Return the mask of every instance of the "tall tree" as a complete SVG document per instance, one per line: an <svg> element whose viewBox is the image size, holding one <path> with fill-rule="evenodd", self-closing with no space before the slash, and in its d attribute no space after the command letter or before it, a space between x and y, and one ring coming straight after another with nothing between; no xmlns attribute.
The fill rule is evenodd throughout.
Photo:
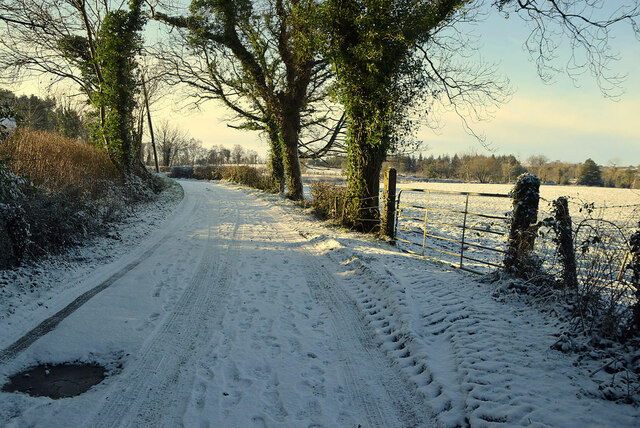
<svg viewBox="0 0 640 428"><path fill-rule="evenodd" d="M457 66L448 59L451 53L441 49L434 36L444 25L467 18L459 12L466 2L461 0L414 1L410 0L327 0L323 7L326 41L325 52L337 75L338 96L345 109L347 117L348 191L351 198L355 226L365 231L373 230L377 225L380 169L387 153L396 146L409 126L406 114L413 101L423 98L421 90L438 97L442 93L455 105L457 100L482 104L499 102L505 88L484 66L473 70ZM429 48L438 52L429 56Z"/></svg>
<svg viewBox="0 0 640 428"><path fill-rule="evenodd" d="M173 166L180 155L186 151L189 143L189 137L185 131L177 127L173 126L167 121L162 121L157 128L156 137L161 166Z"/></svg>
<svg viewBox="0 0 640 428"><path fill-rule="evenodd" d="M337 74L338 97L345 107L348 125L347 146L349 160L348 185L357 226L364 231L374 229L378 212L379 177L382 161L406 128L407 107L417 100L445 100L462 116L473 115L479 105L501 103L504 88L487 68L459 67L450 58L458 51L455 39L457 27L462 21L476 21L485 5L506 15L512 13L533 24L533 31L526 44L536 59L540 75L546 77L553 67L558 45L555 38L558 34L570 40L571 51L569 68L577 72L588 70L595 76L605 93L609 93L609 84L616 85L616 78L607 74L609 61L613 58L608 42L609 28L618 22L629 21L638 34L637 16L640 12L637 0L628 0L627 5L612 9L605 7L604 0L327 0L323 4L327 56ZM454 31L443 32L448 27Z"/></svg>
<svg viewBox="0 0 640 428"><path fill-rule="evenodd" d="M311 0L269 0L265 2L218 0L194 0L191 4L189 17L172 17L160 12L155 12L155 18L187 31L180 52L164 51L159 52L160 59L171 66L167 71L168 76L178 83L186 84L198 100L219 99L241 119L239 128L264 131L270 142L272 175L277 181L285 170L290 199L301 199L303 195L299 156L299 145L303 129L315 125L333 130L333 126L328 126L330 109L323 110L319 107L328 87L326 82L330 74L325 62L319 60L315 46L315 2ZM318 150L313 150L308 142L306 152L318 153L328 149L326 144Z"/></svg>
<svg viewBox="0 0 640 428"><path fill-rule="evenodd" d="M101 124L96 133L96 139L101 137L114 164L128 177L141 170L147 171L140 161L140 148L134 113L136 106L136 97L140 84L135 57L139 53L142 43L140 34L144 23L141 13L141 0L130 0L129 11L119 10L107 13L104 18L96 42L96 61L89 61L96 63L96 76L101 79L99 91L91 96L91 102L101 113ZM80 52L76 60L85 61L83 57L85 53Z"/></svg>

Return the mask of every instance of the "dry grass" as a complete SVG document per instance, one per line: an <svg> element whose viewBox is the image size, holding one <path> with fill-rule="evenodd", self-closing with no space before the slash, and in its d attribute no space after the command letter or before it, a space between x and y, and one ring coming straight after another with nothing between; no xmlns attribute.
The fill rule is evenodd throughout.
<svg viewBox="0 0 640 428"><path fill-rule="evenodd" d="M93 196L97 196L105 181L115 181L118 177L118 173L105 152L98 148L76 140L62 137L56 134L43 131L26 130L22 129L1 145L1 150L10 160L9 165L14 173L29 177L32 182L38 186L49 191L55 191L68 187L83 189Z"/></svg>

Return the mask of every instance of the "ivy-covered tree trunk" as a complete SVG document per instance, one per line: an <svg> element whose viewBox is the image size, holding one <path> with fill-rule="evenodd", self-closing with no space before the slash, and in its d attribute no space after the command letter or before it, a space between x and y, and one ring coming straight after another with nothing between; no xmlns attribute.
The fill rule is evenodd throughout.
<svg viewBox="0 0 640 428"><path fill-rule="evenodd" d="M266 129L268 135L270 147L268 166L270 175L274 189L281 193L284 189L285 176L282 150L282 143L279 134L277 125L271 120L267 120Z"/></svg>
<svg viewBox="0 0 640 428"><path fill-rule="evenodd" d="M298 154L298 138L300 123L299 112L295 109L286 109L290 111L284 112L280 126L280 134L282 139L284 167L286 175L288 191L287 196L293 200L303 200L303 188L301 176L301 171Z"/></svg>
<svg viewBox="0 0 640 428"><path fill-rule="evenodd" d="M404 106L398 101L403 97L398 78L405 62L408 50L404 40L395 33L401 23L396 22L393 11L394 2L387 0L379 2L330 0L325 3L324 9L327 25L328 42L326 54L336 71L339 97L344 106L348 124L347 144L348 162L348 191L351 222L359 230L370 232L379 228L379 181L382 164L388 151L392 146L392 138L396 127L400 125Z"/></svg>
<svg viewBox="0 0 640 428"><path fill-rule="evenodd" d="M98 131L107 145L106 149L113 162L126 179L134 175L145 177L148 173L139 160L135 136L136 121L133 113L136 106L135 96L138 90L138 80L136 74L137 64L135 58L139 51L142 42L140 34L144 23L141 14L141 0L132 0L129 5L130 11L119 10L107 13L103 20L97 40L97 63L101 70L102 79L99 90L94 99L94 104L103 117L101 127Z"/></svg>
<svg viewBox="0 0 640 428"><path fill-rule="evenodd" d="M349 118L347 140L348 170L348 190L351 221L357 229L366 232L372 232L378 229L380 216L379 207L380 174L384 160L391 144L392 119L389 104L386 99L370 87L363 85L356 89L362 98L353 98L346 105L346 112ZM368 93L373 93L372 100L365 96Z"/></svg>
<svg viewBox="0 0 640 428"><path fill-rule="evenodd" d="M525 173L519 177L511 192L513 209L511 216L511 221L508 239L508 246L504 261L505 270L514 275L526 279L537 273L538 266L533 253L537 231L536 225L539 205L539 195L540 179L532 174Z"/></svg>
<svg viewBox="0 0 640 428"><path fill-rule="evenodd" d="M369 120L374 122L375 118L352 115L349 127L349 143L347 148L348 156L348 193L350 200L350 216L354 226L361 231L368 232L375 231L379 226L379 206L380 174L382 166L388 147L384 138L377 137L366 131Z"/></svg>

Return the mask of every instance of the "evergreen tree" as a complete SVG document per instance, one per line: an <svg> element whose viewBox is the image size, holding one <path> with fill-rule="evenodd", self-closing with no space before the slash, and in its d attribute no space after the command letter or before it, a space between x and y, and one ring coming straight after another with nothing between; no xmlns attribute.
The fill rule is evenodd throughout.
<svg viewBox="0 0 640 428"><path fill-rule="evenodd" d="M604 182L602 176L600 168L592 159L587 159L581 167L579 172L577 184L579 185L594 186L604 186Z"/></svg>

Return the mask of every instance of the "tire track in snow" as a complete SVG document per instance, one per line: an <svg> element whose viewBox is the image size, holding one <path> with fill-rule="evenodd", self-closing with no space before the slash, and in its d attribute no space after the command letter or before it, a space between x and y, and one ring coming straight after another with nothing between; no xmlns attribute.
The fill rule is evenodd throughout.
<svg viewBox="0 0 640 428"><path fill-rule="evenodd" d="M111 396L88 425L96 427L121 426L180 426L183 411L175 408L185 406L191 392L192 383L179 379L193 375L186 362L196 358L201 351L199 346L207 340L214 326L219 325L224 313L224 301L228 290L231 269L237 262L237 239L244 234L239 208L236 201L234 213L223 219L234 221L233 230L225 231L225 224L221 221L221 229L212 233L212 227L209 223L207 241L194 278L159 331L146 343L130 368L119 375L123 382L113 384ZM223 249L213 244L221 240L217 236L229 237ZM213 216L209 213L209 222Z"/></svg>
<svg viewBox="0 0 640 428"><path fill-rule="evenodd" d="M185 216L178 213L176 217L167 227L170 231L160 238L133 261L127 264L122 268L94 287L79 296L61 310L46 319L0 352L0 365L12 359L31 345L36 341L56 328L60 323L92 298L112 285L151 256L154 252L174 234L176 229L183 223L183 218L190 218L197 210L202 203L199 199L193 206L189 214ZM185 206L182 211L186 210L188 205L188 201L183 201Z"/></svg>
<svg viewBox="0 0 640 428"><path fill-rule="evenodd" d="M430 426L434 424L430 409L425 404L421 395L412 393L415 387L406 383L390 359L380 348L374 339L374 333L369 326L363 322L363 316L352 299L336 281L333 275L317 261L317 257L302 246L296 245L298 251L303 256L299 268L315 301L325 305L331 314L330 320L331 332L337 344L349 395L352 401L364 409L367 426L378 427L396 426L401 427ZM307 244L296 232L270 227L290 244ZM272 211L268 210L268 214L272 219L272 225L282 222L274 218ZM383 393L383 397L371 394L372 389ZM372 373L376 374L375 378L370 377Z"/></svg>
<svg viewBox="0 0 640 428"><path fill-rule="evenodd" d="M383 349L390 355L429 404L438 421L445 426L464 426L466 416L460 396L464 394L457 380L456 363L447 359L448 354L440 355L446 344L440 343L425 347L421 342L422 336L417 337L410 326L412 322L406 310L408 297L405 291L395 285L401 283L390 270L381 265L375 266L362 262L356 254L351 254L342 263L352 274L348 282L352 292L369 323L374 329ZM327 256L338 263L336 253ZM341 260L347 255L339 252Z"/></svg>
<svg viewBox="0 0 640 428"><path fill-rule="evenodd" d="M409 392L414 388L405 384L388 359L373 340L373 332L362 323L362 317L354 303L326 271L316 265L306 280L314 297L327 305L332 315L332 330L337 340L342 359L350 394L355 402L359 403L365 408L368 425L381 427L392 426L414 427L429 424L424 416L430 413L422 404L422 398ZM379 399L369 394L366 387L373 381L387 394L388 401ZM361 354L376 367L374 371L364 369L360 358ZM354 357L354 345L359 343L361 348L357 350L358 358ZM376 380L369 378L372 372L377 374Z"/></svg>

